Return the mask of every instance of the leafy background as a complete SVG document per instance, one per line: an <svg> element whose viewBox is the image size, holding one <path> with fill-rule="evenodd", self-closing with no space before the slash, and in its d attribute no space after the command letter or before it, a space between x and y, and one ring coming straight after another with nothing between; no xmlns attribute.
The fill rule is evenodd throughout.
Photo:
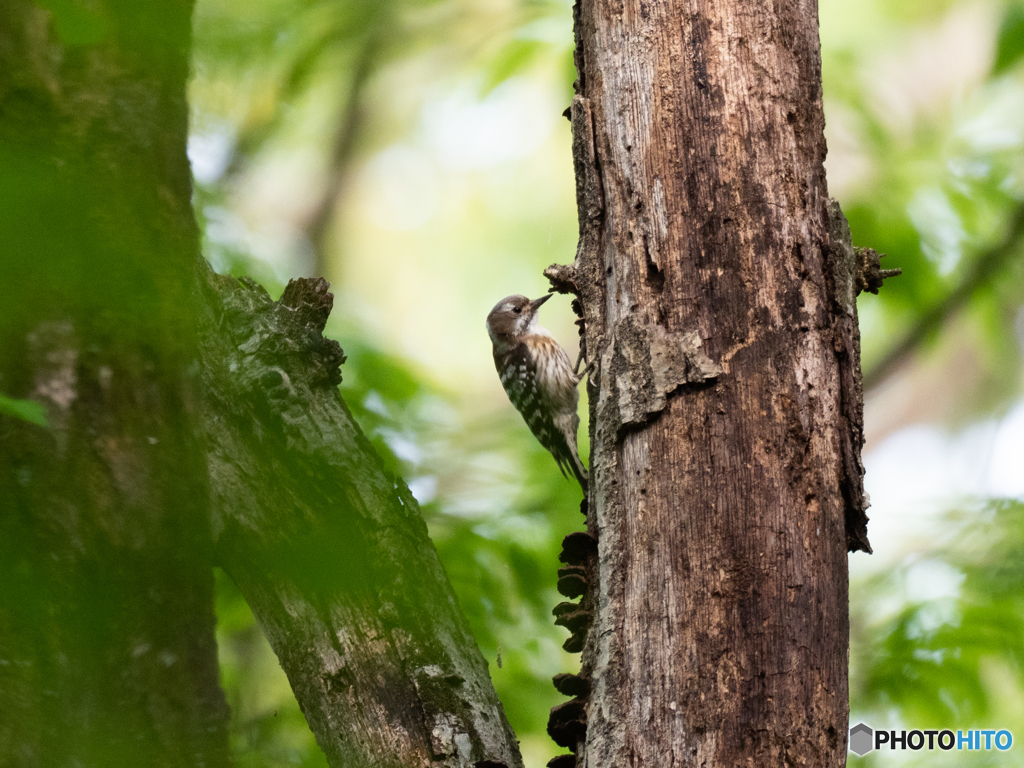
<svg viewBox="0 0 1024 768"><path fill-rule="evenodd" d="M578 490L562 478L507 402L492 368L483 317L506 293L544 294L543 266L572 261L577 233L568 124L561 115L571 96L571 5L563 0L197 0L190 150L205 253L218 270L254 276L275 294L291 276L323 274L332 282L337 304L328 331L346 347L343 394L390 467L410 481L531 767L541 767L557 750L544 733L547 709L560 701L549 677L579 664L559 648L567 633L551 624L558 546L564 534L582 527ZM889 254L882 266L902 266L904 275L860 300L867 393L867 475L874 556L852 555L851 719L886 728L1007 728L1024 739L1024 411L1021 356L1024 339L1024 215L1024 3L989 0L820 0L830 192L848 213L855 242ZM271 650L232 583L221 574L218 583L219 642L236 759L241 766L325 765ZM1013 754L870 754L862 764L1007 765ZM575 330L566 300L546 304L543 321L568 348L575 348Z"/></svg>

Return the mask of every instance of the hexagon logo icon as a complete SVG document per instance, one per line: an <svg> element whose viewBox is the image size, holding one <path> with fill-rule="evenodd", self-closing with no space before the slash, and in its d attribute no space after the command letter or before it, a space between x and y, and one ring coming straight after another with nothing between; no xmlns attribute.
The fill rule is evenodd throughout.
<svg viewBox="0 0 1024 768"><path fill-rule="evenodd" d="M850 750L859 756L863 756L873 750L873 729L864 723L859 723L850 729L849 742Z"/></svg>

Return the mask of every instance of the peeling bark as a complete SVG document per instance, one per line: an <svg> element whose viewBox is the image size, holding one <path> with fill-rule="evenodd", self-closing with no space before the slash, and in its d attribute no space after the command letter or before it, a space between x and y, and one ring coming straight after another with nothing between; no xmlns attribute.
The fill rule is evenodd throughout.
<svg viewBox="0 0 1024 768"><path fill-rule="evenodd" d="M847 549L868 549L864 511L859 353L855 308L857 264L830 241L816 5L805 0L775 2L596 0L575 5L577 93L570 108L580 229L576 263L547 270L555 289L577 294L590 365L591 488L587 530L598 539L598 559L581 604L593 607L594 623L584 638L581 677L586 683L585 731L575 734L576 765L594 768L629 766L845 765L847 706Z"/></svg>
<svg viewBox="0 0 1024 768"><path fill-rule="evenodd" d="M707 357L702 350L702 341L696 332L669 333L662 325L641 326L633 316L626 316L616 329L611 365L620 373L614 380L616 405L621 429L645 423L664 410L670 396L686 383L696 385L714 382L722 372L722 368Z"/></svg>
<svg viewBox="0 0 1024 768"><path fill-rule="evenodd" d="M836 352L840 365L840 403L844 429L839 433L843 474L841 490L845 504L845 528L848 551L873 552L867 537L867 510L869 503L863 486L864 468L861 456L864 441L863 426L863 389L860 362L860 338L856 302L857 295L871 286L880 286L882 282L876 253L873 261L868 254L869 249L854 249L848 223L838 203L830 199L827 207L829 239L828 262L831 268L832 310L839 343Z"/></svg>

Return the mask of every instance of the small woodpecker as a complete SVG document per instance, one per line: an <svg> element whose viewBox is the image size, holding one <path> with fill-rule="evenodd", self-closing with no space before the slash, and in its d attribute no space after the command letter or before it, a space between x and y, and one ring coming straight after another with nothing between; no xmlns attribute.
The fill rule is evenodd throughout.
<svg viewBox="0 0 1024 768"><path fill-rule="evenodd" d="M492 342L495 365L502 384L511 402L522 415L535 437L554 457L564 476L568 468L574 475L587 495L587 473L578 456L577 433L579 418L577 413L578 395L577 386L582 377L575 372L566 353L549 332L537 324L537 310L552 295L548 294L533 301L522 295L508 296L496 304L487 317L487 329Z"/></svg>

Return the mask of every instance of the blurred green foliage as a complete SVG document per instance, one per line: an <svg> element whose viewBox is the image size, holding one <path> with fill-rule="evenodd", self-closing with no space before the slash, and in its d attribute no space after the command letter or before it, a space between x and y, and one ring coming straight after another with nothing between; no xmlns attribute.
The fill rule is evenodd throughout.
<svg viewBox="0 0 1024 768"><path fill-rule="evenodd" d="M942 728L957 723L995 722L1004 717L1001 706L1008 690L1018 695L1024 688L1024 556L1024 505L1017 501L999 500L986 505L980 511L950 516L946 524L961 533L953 543L870 580L857 607L867 609L865 597L875 606L884 595L898 608L889 615L866 617L857 665L863 669L859 706L877 709L897 705L902 719L918 727ZM946 595L928 600L901 600L909 581L927 579L946 586ZM987 671L1005 676L1002 688L986 686Z"/></svg>
<svg viewBox="0 0 1024 768"><path fill-rule="evenodd" d="M543 733L548 709L561 700L549 683L554 672L575 671L579 659L559 650L566 633L550 623L561 537L582 527L578 488L564 479L503 397L491 370L483 314L503 294L544 291L540 270L552 261L572 261L576 227L567 123L558 116L572 94L571 4L563 0L198 0L192 97L196 210L204 232L204 252L220 271L254 276L276 295L287 277L324 268L339 299L328 330L345 348L343 396L390 470L410 483L532 768L556 752ZM1024 5L1015 0L820 1L830 193L842 202L857 245L874 247L905 274L860 301L865 371L869 373L910 329L932 315L922 343L869 400L868 433L893 431L909 420L936 422L954 430L1000 417L1021 397L1024 261L1019 243L993 256L1024 196ZM948 537L852 584L852 701L854 716L879 725L967 727L998 724L1024 735L1021 659L1024 649L1023 510L1018 502L980 498L943 523ZM235 714L235 748L242 764L321 763L268 647L236 592L222 579L219 592L224 683ZM531 103L521 94L541 93L554 100L530 119L551 129L517 153L479 155L475 134L501 134ZM567 308L549 304L545 320L565 343L574 332ZM921 578L949 585L946 596L919 600L905 586ZM312 224L324 210L331 223L325 251ZM900 415L874 421L870 403L885 401Z"/></svg>
<svg viewBox="0 0 1024 768"><path fill-rule="evenodd" d="M1014 67L1024 55L1024 4L1014 3L1007 7L1000 26L993 70L993 74L1001 74Z"/></svg>
<svg viewBox="0 0 1024 768"><path fill-rule="evenodd" d="M862 582L853 599L853 655L851 661L852 724L864 720L876 727L932 729L1007 728L1019 739L1024 718L1024 506L1016 500L996 500L947 516L951 544L913 556L900 566ZM921 765L1008 765L1009 754L958 753L924 754ZM864 765L883 765L892 760L891 752L869 755ZM922 600L921 591L932 594Z"/></svg>
<svg viewBox="0 0 1024 768"><path fill-rule="evenodd" d="M106 20L102 14L91 10L71 0L41 0L37 4L51 11L55 28L63 43L74 46L94 45L102 41L108 32Z"/></svg>

